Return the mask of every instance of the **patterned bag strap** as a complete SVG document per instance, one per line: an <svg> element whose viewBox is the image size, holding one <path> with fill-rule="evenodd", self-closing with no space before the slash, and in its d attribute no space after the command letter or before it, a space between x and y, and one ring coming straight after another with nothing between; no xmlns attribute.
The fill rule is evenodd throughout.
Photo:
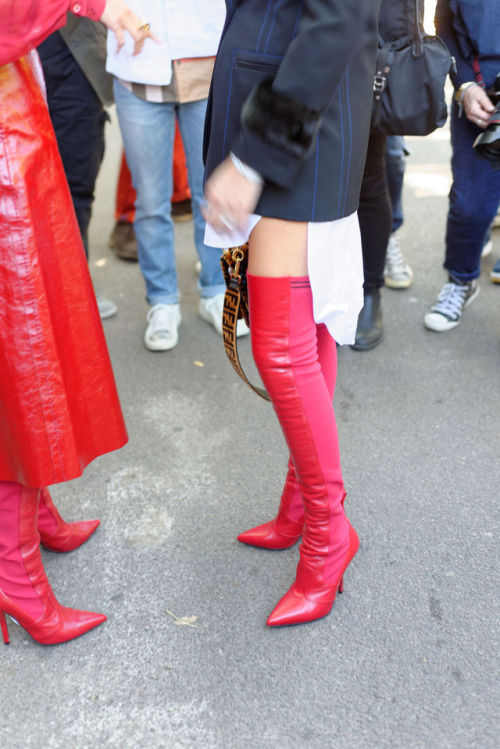
<svg viewBox="0 0 500 749"><path fill-rule="evenodd" d="M264 399L270 401L270 397L263 388L253 385L248 379L240 363L237 347L237 324L239 319L244 319L249 326L249 318L248 297L246 279L246 272L248 256L248 243L240 247L231 248L224 251L221 257L221 265L227 287L224 299L222 331L225 351L235 371L254 392Z"/></svg>

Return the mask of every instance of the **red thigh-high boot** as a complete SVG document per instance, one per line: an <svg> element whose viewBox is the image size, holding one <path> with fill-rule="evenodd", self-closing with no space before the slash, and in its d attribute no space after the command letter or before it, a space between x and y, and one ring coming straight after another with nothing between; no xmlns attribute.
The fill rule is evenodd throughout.
<svg viewBox="0 0 500 749"><path fill-rule="evenodd" d="M247 544L268 549L285 549L294 545L299 539L302 533L304 518L304 512L302 496L297 481L293 462L290 455L288 462L288 470L277 514L274 519L240 534L238 540ZM330 400L333 400L336 379L337 363L337 355L336 346L325 325L316 325L319 363L328 391Z"/></svg>
<svg viewBox="0 0 500 749"><path fill-rule="evenodd" d="M47 549L56 552L67 552L72 551L82 545L95 531L100 524L99 520L75 522L68 523L62 519L47 488L42 488L40 494L38 521L38 529L42 545Z"/></svg>
<svg viewBox="0 0 500 749"><path fill-rule="evenodd" d="M248 274L252 344L253 354L263 382L270 396L291 453L304 503L304 528L296 579L291 588L278 604L268 619L268 624L274 626L299 623L319 618L329 613L347 567L358 549L358 538L343 511L344 489L340 465L338 439L332 402L318 360L316 327L313 318L311 289L307 278L276 278L258 277Z"/></svg>
<svg viewBox="0 0 500 749"><path fill-rule="evenodd" d="M5 643L9 642L5 613L10 615L38 642L45 645L62 643L82 635L106 620L105 615L68 608L60 605L53 594L42 565L37 527L37 516L40 490L26 487L20 484L11 482L0 482L0 623Z"/></svg>

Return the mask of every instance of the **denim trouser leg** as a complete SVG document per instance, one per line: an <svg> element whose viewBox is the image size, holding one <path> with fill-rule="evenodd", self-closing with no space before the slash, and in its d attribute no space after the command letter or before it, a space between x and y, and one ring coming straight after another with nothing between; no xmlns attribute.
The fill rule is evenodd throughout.
<svg viewBox="0 0 500 749"><path fill-rule="evenodd" d="M135 221L134 225L137 241L139 262L146 286L146 297L149 305L178 303L179 299L175 259L173 222L171 216L171 200L173 185L173 146L175 130L175 104L147 102L132 94L120 82L114 80L115 99L127 161L131 172L133 185L137 192Z"/></svg>
<svg viewBox="0 0 500 749"><path fill-rule="evenodd" d="M485 236L498 209L500 198L500 170L495 171L489 161L477 155L472 146L481 130L464 117L458 118L458 106L453 102L451 116L452 169L453 181L450 193L446 238L446 251L444 267L457 281L468 282L480 275L480 259Z"/></svg>
<svg viewBox="0 0 500 749"><path fill-rule="evenodd" d="M406 152L404 138L403 136L387 136L386 159L386 169L388 186L392 207L392 227L391 232L395 232L402 225L403 221L402 193L405 169L406 157Z"/></svg>
<svg viewBox="0 0 500 749"><path fill-rule="evenodd" d="M226 290L220 264L221 249L207 246L204 242L205 222L201 212L201 205L203 198L203 183L204 169L202 157L204 123L206 110L206 99L194 102L177 104L178 119L186 157L188 171L189 185L191 190L196 249L201 263L201 272L198 285L202 297L206 298L214 296Z"/></svg>

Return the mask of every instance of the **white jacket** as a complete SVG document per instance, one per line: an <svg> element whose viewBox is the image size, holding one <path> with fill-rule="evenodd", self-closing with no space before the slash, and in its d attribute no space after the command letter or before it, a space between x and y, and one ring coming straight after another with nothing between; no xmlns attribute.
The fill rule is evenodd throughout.
<svg viewBox="0 0 500 749"><path fill-rule="evenodd" d="M133 39L126 33L126 41L120 52L117 52L117 42L114 33L108 30L106 70L125 81L157 85L167 85L171 82L172 60L197 57L208 57L216 54L217 49L225 18L225 0L127 0L129 6L143 21L149 23L152 31L162 44L147 39L140 55L133 56Z"/></svg>

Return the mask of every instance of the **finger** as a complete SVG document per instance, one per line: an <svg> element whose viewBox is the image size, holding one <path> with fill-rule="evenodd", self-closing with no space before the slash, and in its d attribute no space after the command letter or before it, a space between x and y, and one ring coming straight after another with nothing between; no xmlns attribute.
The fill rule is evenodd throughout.
<svg viewBox="0 0 500 749"><path fill-rule="evenodd" d="M117 51L119 52L122 47L123 47L124 43L124 37L123 32L121 27L117 26L113 29L113 30L117 39Z"/></svg>
<svg viewBox="0 0 500 749"><path fill-rule="evenodd" d="M138 40L135 41L134 45L133 56L135 56L139 54L142 50L144 46L144 43L146 39L145 35L142 39Z"/></svg>

